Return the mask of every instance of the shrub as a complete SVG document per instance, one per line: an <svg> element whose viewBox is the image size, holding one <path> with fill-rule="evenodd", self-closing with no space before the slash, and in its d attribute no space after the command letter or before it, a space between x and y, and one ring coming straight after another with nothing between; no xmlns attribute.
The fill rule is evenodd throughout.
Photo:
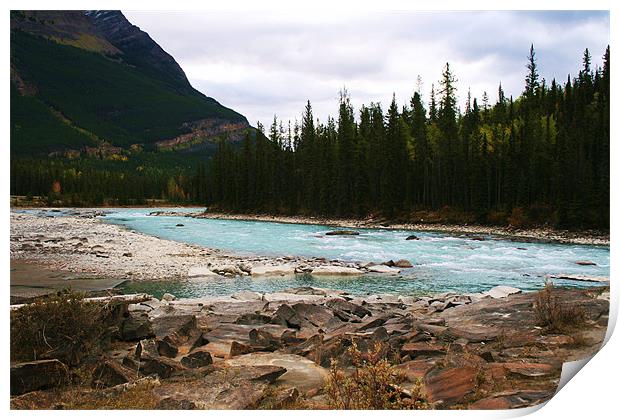
<svg viewBox="0 0 620 420"><path fill-rule="evenodd" d="M556 295L553 282L546 282L544 288L537 293L534 304L534 311L538 325L545 328L550 332L565 332L582 324L585 318L583 309L569 302L561 302Z"/></svg>
<svg viewBox="0 0 620 420"><path fill-rule="evenodd" d="M84 301L82 294L69 291L64 291L50 296L42 298L11 312L11 330L10 343L12 360L21 361L55 358L71 366L76 366L87 356L94 355L105 349L108 340L109 310L106 306L98 303Z"/></svg>
<svg viewBox="0 0 620 420"><path fill-rule="evenodd" d="M353 371L349 373L339 367L333 360L325 387L325 391L330 409L417 409L428 408L421 391L421 387L419 383L413 389L408 392L398 386L404 379L388 361L382 357L384 353L381 343L376 343L374 348L364 353L360 352L354 343L348 350L352 359Z"/></svg>

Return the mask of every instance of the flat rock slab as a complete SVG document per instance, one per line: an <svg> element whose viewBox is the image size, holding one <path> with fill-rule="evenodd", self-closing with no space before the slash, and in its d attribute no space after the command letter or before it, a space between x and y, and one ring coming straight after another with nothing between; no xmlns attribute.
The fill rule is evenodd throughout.
<svg viewBox="0 0 620 420"><path fill-rule="evenodd" d="M322 387L326 376L328 375L328 370L316 364L307 358L293 354L289 354L274 352L272 353L254 353L240 356L227 360L225 363L230 366L244 366L267 365L278 366L286 368L286 372L274 384L281 385L285 387L294 387L304 392L314 388L318 388Z"/></svg>
<svg viewBox="0 0 620 420"><path fill-rule="evenodd" d="M254 276L280 275L293 275L295 272L295 267L291 265L279 265L275 266L267 265L259 265L257 266L253 266L251 270L251 275Z"/></svg>
<svg viewBox="0 0 620 420"><path fill-rule="evenodd" d="M154 389L153 393L160 398L160 407L181 407L205 409L250 409L257 408L260 402L266 395L268 384L272 383L287 370L276 366L247 366L239 367L231 366L208 374L202 379L181 379L177 381L169 381Z"/></svg>
<svg viewBox="0 0 620 420"><path fill-rule="evenodd" d="M429 359L423 359L421 360L414 360L399 364L394 368L399 372L406 376L407 381L414 382L419 379L423 379L428 372L434 367L436 363L435 360Z"/></svg>
<svg viewBox="0 0 620 420"><path fill-rule="evenodd" d="M205 266L195 266L189 268L187 276L190 277L208 277L217 276L219 275L215 273Z"/></svg>
<svg viewBox="0 0 620 420"><path fill-rule="evenodd" d="M539 363L503 363L502 366L511 374L517 376L530 378L548 376L552 375L557 372L558 369L554 366L549 364Z"/></svg>
<svg viewBox="0 0 620 420"><path fill-rule="evenodd" d="M386 266L388 265L374 265L369 267L368 266L368 271L373 273L390 274L394 275L399 274L401 270L397 268Z"/></svg>
<svg viewBox="0 0 620 420"><path fill-rule="evenodd" d="M511 409L534 406L542 403L548 400L553 396L553 392L532 390L524 390L526 391L509 392L499 393L475 402L475 403L469 405L468 409L483 410L490 410Z"/></svg>
<svg viewBox="0 0 620 420"><path fill-rule="evenodd" d="M439 356L445 354L445 348L441 345L424 342L413 342L411 343L406 343L401 349L401 355L405 356L406 355L410 356L413 359L421 357L430 357Z"/></svg>
<svg viewBox="0 0 620 420"><path fill-rule="evenodd" d="M333 266L321 266L312 270L311 274L314 275L361 275L365 273L358 269L353 267Z"/></svg>
<svg viewBox="0 0 620 420"><path fill-rule="evenodd" d="M478 369L471 367L457 367L442 370L432 371L426 375L424 383L426 394L430 402L435 403L442 407L444 407L464 402L464 399L475 391L476 383L476 378L478 374Z"/></svg>
<svg viewBox="0 0 620 420"><path fill-rule="evenodd" d="M521 293L521 290L517 288L508 286L496 286L491 289L483 294L490 297L495 298L504 298L509 296L515 294Z"/></svg>

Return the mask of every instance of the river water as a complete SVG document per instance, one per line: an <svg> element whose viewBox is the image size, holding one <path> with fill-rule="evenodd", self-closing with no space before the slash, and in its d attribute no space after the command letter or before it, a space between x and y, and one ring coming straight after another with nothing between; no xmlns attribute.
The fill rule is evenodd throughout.
<svg viewBox="0 0 620 420"><path fill-rule="evenodd" d="M380 293L411 295L451 291L460 292L478 292L503 284L534 291L544 285L544 275L557 273L609 276L610 252L608 247L599 246L520 242L486 235L484 241L478 241L466 236L448 233L377 229L358 229L359 236L325 236L325 232L335 229L328 226L251 221L198 219L184 217L148 216L154 209L118 209L110 212L103 219L108 222L125 226L136 231L162 238L219 249L240 255L321 257L361 262L406 259L413 263L415 267L403 271L400 276L369 275L354 277L315 277L307 275L266 278L242 278L230 279L127 283L125 289L132 292L148 292L159 295L167 291L181 297L195 297L207 295L227 295L242 290L269 292L300 286L312 286L344 290L357 295ZM593 284L567 280L553 280L556 285L583 287ZM576 265L577 260L588 260L597 264L592 266ZM195 212L197 209L166 209L166 210ZM418 236L419 240L404 240L411 234Z"/></svg>

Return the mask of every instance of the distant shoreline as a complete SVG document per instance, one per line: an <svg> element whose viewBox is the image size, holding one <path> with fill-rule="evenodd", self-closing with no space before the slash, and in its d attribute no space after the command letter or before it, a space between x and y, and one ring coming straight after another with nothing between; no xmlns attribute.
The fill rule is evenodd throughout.
<svg viewBox="0 0 620 420"><path fill-rule="evenodd" d="M498 226L489 226L473 224L402 222L390 222L384 219L379 220L370 218L356 219L295 215L291 216L267 214L229 213L216 211L208 212L205 206L191 205L181 205L169 203L154 203L150 205L129 205L82 207L76 207L64 206L60 207L44 206L19 206L11 205L11 209L100 209L107 210L117 208L155 209L159 208L172 209L178 208L206 210L194 213L181 213L173 211L163 211L158 215L165 216L177 216L212 219L271 222L289 224L300 224L323 225L344 228L402 230L449 233L470 236L493 235L516 241L606 246L610 246L610 236L608 232L595 231L591 230L579 231L560 230L549 228L534 228L520 229Z"/></svg>
<svg viewBox="0 0 620 420"><path fill-rule="evenodd" d="M298 216L284 216L261 214L241 214L217 212L205 212L198 214L178 214L187 217L229 220L240 220L270 222L292 224L301 224L324 225L345 228L357 228L435 232L451 233L472 236L480 236L487 235L500 236L510 240L529 241L583 245L589 245L610 246L609 234L605 233L585 231L577 232L541 228L523 229L512 229L503 227L475 225L463 225L443 223L392 223L370 219L344 219Z"/></svg>

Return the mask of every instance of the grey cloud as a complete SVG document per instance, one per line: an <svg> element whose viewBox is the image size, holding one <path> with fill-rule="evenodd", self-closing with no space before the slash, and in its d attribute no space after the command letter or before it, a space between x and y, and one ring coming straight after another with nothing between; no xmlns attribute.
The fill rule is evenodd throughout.
<svg viewBox="0 0 620 420"><path fill-rule="evenodd" d="M275 114L291 121L302 112L306 98L311 100L317 116L322 120L337 111L336 100L338 91L345 85L351 91L354 106L380 100L386 108L394 91L401 105L408 101L415 87L417 74L423 77L426 99L432 83L439 79L445 62L449 60L458 79L458 94L462 105L468 88L479 98L485 90L494 101L500 80L507 95L519 95L523 87L526 59L530 43L535 44L541 77L565 80L567 73L575 75L581 66L581 54L586 47L590 48L594 65L600 64L602 55L609 40L609 13L603 12L572 11L566 12L517 12L503 11L473 12L403 12L331 14L319 19L299 14L202 12L125 12L128 18L148 33L181 64L195 87L245 115L253 122L258 119L267 125Z"/></svg>

